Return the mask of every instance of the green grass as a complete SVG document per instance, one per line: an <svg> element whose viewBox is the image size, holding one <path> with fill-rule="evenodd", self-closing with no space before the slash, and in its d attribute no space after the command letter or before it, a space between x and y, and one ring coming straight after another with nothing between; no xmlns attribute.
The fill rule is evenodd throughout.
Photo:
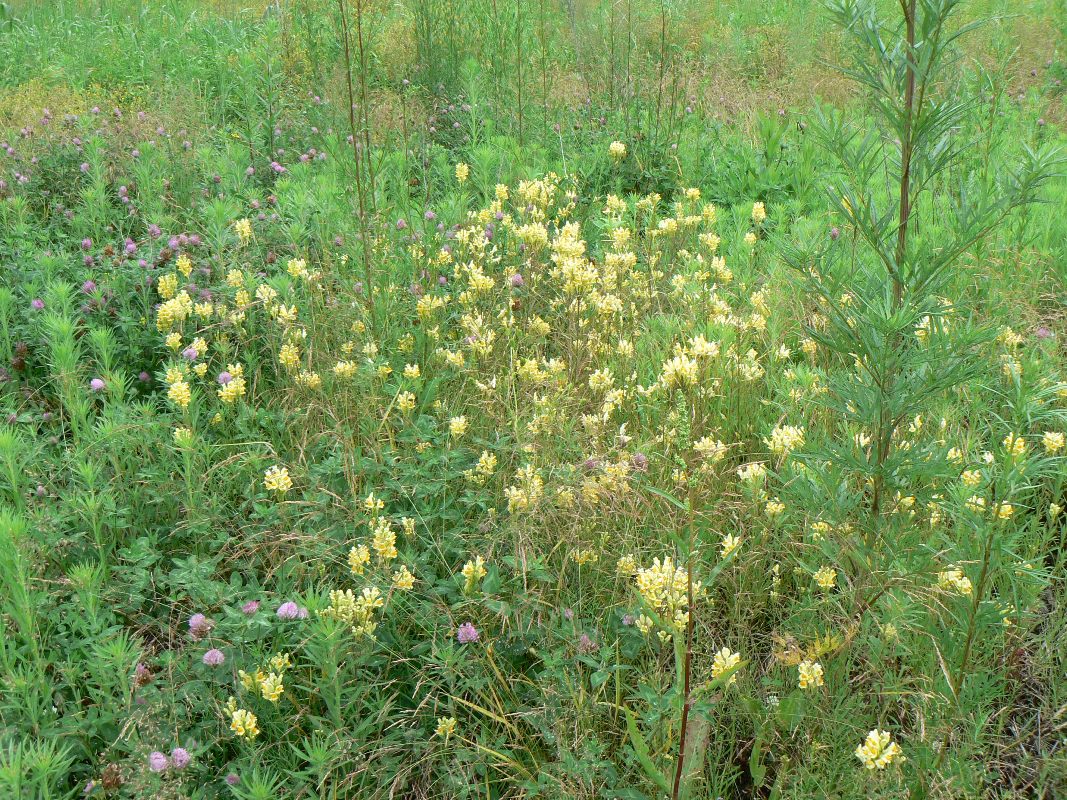
<svg viewBox="0 0 1067 800"><path fill-rule="evenodd" d="M351 68L345 62L336 2L12 2L0 29L0 213L0 641L0 796L150 798L647 798L671 796L686 696L690 701L681 797L1056 797L1067 792L1065 594L1064 456L1056 437L1067 431L1067 181L1053 160L1033 204L1021 203L922 288L917 277L1013 187L1027 154L1067 145L1063 0L964 2L956 24L984 19L933 91L966 106L949 139L963 148L920 196L911 223L914 270L900 299L862 232L895 223L897 160L868 96L831 69L854 51L816 2L441 1L347 4ZM872 729L888 731L907 759L866 771L853 753ZM841 161L824 117L836 115L869 143ZM705 585L694 597L692 635L671 617L688 605L684 582L662 585L676 567ZM798 662L818 661L824 685L799 688ZM841 206L841 193L886 212L858 219ZM231 726L237 708L256 715L256 737ZM790 453L776 447L785 425L804 431ZM356 600L373 587L383 603L369 611ZM266 478L274 466L288 470L289 488Z"/></svg>

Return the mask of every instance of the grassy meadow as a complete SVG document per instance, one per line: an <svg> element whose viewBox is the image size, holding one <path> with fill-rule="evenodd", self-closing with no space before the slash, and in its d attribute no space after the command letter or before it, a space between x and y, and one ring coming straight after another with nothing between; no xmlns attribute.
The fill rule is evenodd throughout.
<svg viewBox="0 0 1067 800"><path fill-rule="evenodd" d="M0 798L380 799L1067 798L1067 2L1060 0L161 0L7 0L0 16Z"/></svg>

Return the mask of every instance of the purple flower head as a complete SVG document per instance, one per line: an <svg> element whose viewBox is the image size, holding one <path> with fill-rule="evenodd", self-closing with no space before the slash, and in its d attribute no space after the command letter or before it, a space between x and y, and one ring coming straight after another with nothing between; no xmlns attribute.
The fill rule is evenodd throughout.
<svg viewBox="0 0 1067 800"><path fill-rule="evenodd" d="M39 298L35 298L31 303L32 308L35 310L42 310L44 307L44 302Z"/></svg>
<svg viewBox="0 0 1067 800"><path fill-rule="evenodd" d="M155 224L151 224L148 226L148 230L149 236L153 239L158 239L162 234L161 228Z"/></svg>
<svg viewBox="0 0 1067 800"><path fill-rule="evenodd" d="M635 453L631 458L631 464L634 469L640 471L646 471L648 467L648 458L642 453Z"/></svg>
<svg viewBox="0 0 1067 800"><path fill-rule="evenodd" d="M90 165L87 161L80 164L80 171L83 173L88 173L90 170Z"/></svg>
<svg viewBox="0 0 1067 800"><path fill-rule="evenodd" d="M97 393L103 390L106 386L105 381L98 377L94 378L90 381L90 387L93 392Z"/></svg>
<svg viewBox="0 0 1067 800"><path fill-rule="evenodd" d="M168 760L166 755L159 751L153 751L149 756L148 760L150 769L154 772L158 773L164 771L168 765Z"/></svg>
<svg viewBox="0 0 1067 800"><path fill-rule="evenodd" d="M308 614L307 609L299 606L294 601L285 601L277 610L276 614L279 619L287 620L302 619L306 618Z"/></svg>
<svg viewBox="0 0 1067 800"><path fill-rule="evenodd" d="M189 361L194 361L198 358L199 354L196 348L192 347L189 347L184 350L182 354L185 359Z"/></svg>
<svg viewBox="0 0 1067 800"><path fill-rule="evenodd" d="M135 685L142 686L150 682L152 678L151 670L142 662L137 664L135 669L134 678Z"/></svg>
<svg viewBox="0 0 1067 800"><path fill-rule="evenodd" d="M85 254L83 257L83 264L87 267L91 266L94 262L93 256L89 254Z"/></svg>
<svg viewBox="0 0 1067 800"><path fill-rule="evenodd" d="M175 769L182 769L188 765L191 760L191 756L187 750L180 747L175 747L171 753L171 760Z"/></svg>
<svg viewBox="0 0 1067 800"><path fill-rule="evenodd" d="M226 775L224 779L227 785L232 786L236 786L240 781L240 777L235 773L231 772Z"/></svg>
<svg viewBox="0 0 1067 800"><path fill-rule="evenodd" d="M244 614L249 615L255 614L258 611L260 604L258 600L252 600L247 602L242 606L241 610Z"/></svg>
<svg viewBox="0 0 1067 800"><path fill-rule="evenodd" d="M405 230L407 227L407 223L403 218L399 218L396 223L396 230Z"/></svg>
<svg viewBox="0 0 1067 800"><path fill-rule="evenodd" d="M510 280L512 287L516 288L520 288L524 285L524 281L523 277L520 273L516 273L511 276Z"/></svg>
<svg viewBox="0 0 1067 800"><path fill-rule="evenodd" d="M223 664L225 660L225 656L223 652L217 648L213 648L204 653L202 660L203 663L208 666L219 666Z"/></svg>
<svg viewBox="0 0 1067 800"><path fill-rule="evenodd" d="M87 280L82 284L82 289L83 293L90 294L96 290L96 283L92 280Z"/></svg>
<svg viewBox="0 0 1067 800"><path fill-rule="evenodd" d="M563 610L563 615L565 619L569 621L573 620L574 614L573 610L568 607Z"/></svg>
<svg viewBox="0 0 1067 800"><path fill-rule="evenodd" d="M1054 335L1052 330L1044 326L1039 326L1035 333L1036 337L1040 339L1046 339L1050 338Z"/></svg>
<svg viewBox="0 0 1067 800"><path fill-rule="evenodd" d="M840 232L839 227L835 226L830 229L830 238L836 241L840 236Z"/></svg>
<svg viewBox="0 0 1067 800"><path fill-rule="evenodd" d="M428 221L432 221L436 219L436 215L433 211L428 209L424 214L424 219Z"/></svg>
<svg viewBox="0 0 1067 800"><path fill-rule="evenodd" d="M188 622L190 633L194 640L199 640L208 634L215 623L200 612L192 616Z"/></svg>
<svg viewBox="0 0 1067 800"><path fill-rule="evenodd" d="M226 385L232 381L233 377L228 371L224 371L218 374L217 380L220 385Z"/></svg>
<svg viewBox="0 0 1067 800"><path fill-rule="evenodd" d="M129 255L133 255L137 250L137 245L131 240L127 239L125 246L125 252Z"/></svg>
<svg viewBox="0 0 1067 800"><path fill-rule="evenodd" d="M457 630L456 637L459 643L463 644L472 643L478 641L480 635L478 631L472 623L468 621L462 624Z"/></svg>
<svg viewBox="0 0 1067 800"><path fill-rule="evenodd" d="M438 277L438 284L441 286L447 286L448 282L448 277L443 275Z"/></svg>
<svg viewBox="0 0 1067 800"><path fill-rule="evenodd" d="M91 249L92 245L92 240L87 237L81 241L81 246L83 250L87 250Z"/></svg>
<svg viewBox="0 0 1067 800"><path fill-rule="evenodd" d="M578 649L580 653L587 653L597 650L597 645L587 634L583 633L579 638Z"/></svg>
<svg viewBox="0 0 1067 800"><path fill-rule="evenodd" d="M151 377L147 371L140 372L138 377L141 382L145 383L149 382Z"/></svg>

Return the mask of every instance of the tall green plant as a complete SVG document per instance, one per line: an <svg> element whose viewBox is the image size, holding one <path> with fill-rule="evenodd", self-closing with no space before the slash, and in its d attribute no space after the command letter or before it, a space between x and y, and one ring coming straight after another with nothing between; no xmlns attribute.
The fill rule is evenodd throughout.
<svg viewBox="0 0 1067 800"><path fill-rule="evenodd" d="M844 34L853 57L843 71L867 90L872 114L868 123L853 123L839 113L817 113L815 132L841 170L828 192L863 248L836 247L833 240L808 247L783 246L787 261L801 272L820 312L812 337L856 367L842 376L831 395L834 409L870 439L867 457L854 464L863 478L870 515L876 519L883 510L887 494L900 488L898 478L921 454L894 447L901 424L922 413L931 398L965 381L974 371L967 354L980 339L975 335L938 336L955 316L956 308L946 298L953 265L1016 209L1034 202L1059 161L1054 150L1035 151L1024 145L1016 165L995 176L958 175L949 171L968 144L955 135L965 117L974 110L969 102L956 98L949 69L957 61L953 45L978 23L952 28L949 23L962 0L901 0L898 20L881 19L871 0L833 0L827 5L834 21Z"/></svg>
<svg viewBox="0 0 1067 800"><path fill-rule="evenodd" d="M957 473L941 443L914 445L915 436L936 402L952 398L954 389L977 380L989 366L975 356L991 335L970 323L969 315L950 299L963 256L988 237L1016 210L1035 202L1060 162L1056 152L1022 146L1014 164L993 175L981 169L980 160L960 158L971 145L958 134L976 106L956 91L959 79L957 41L977 24L954 26L953 17L962 0L901 0L894 18L880 16L872 0L830 0L828 8L847 45L849 60L843 71L865 89L871 113L858 123L839 113L817 113L814 132L839 169L828 190L848 235L838 240L837 231L813 245L782 244L783 257L798 271L812 303L811 336L829 352L832 368L824 400L842 424L838 437L807 457L812 465L829 465L846 473L852 510L861 523L837 551L859 588L853 613L858 618L898 587L927 585L921 574L933 568L931 543L914 538L909 515L897 513L915 503L940 504L939 478ZM975 651L977 619L992 591L992 565L1007 563L1011 537L1002 515L977 515L961 508L954 516L979 564L979 577L963 618L953 623L965 636L939 635L938 657L945 680L945 708L961 710L959 697ZM940 769L948 748L946 743L930 765ZM917 789L926 791L925 772L920 768Z"/></svg>

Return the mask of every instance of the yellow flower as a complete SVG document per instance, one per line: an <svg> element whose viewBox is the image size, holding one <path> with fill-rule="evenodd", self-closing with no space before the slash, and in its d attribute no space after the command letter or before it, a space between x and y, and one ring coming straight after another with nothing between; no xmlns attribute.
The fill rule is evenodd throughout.
<svg viewBox="0 0 1067 800"><path fill-rule="evenodd" d="M352 378L356 373L358 369L358 366L355 362L342 360L337 362L333 368L333 372L337 377L345 379Z"/></svg>
<svg viewBox="0 0 1067 800"><path fill-rule="evenodd" d="M284 671L292 666L291 657L289 653L278 653L271 658L269 663L272 669L279 673L284 673Z"/></svg>
<svg viewBox="0 0 1067 800"><path fill-rule="evenodd" d="M997 519L1004 520L1010 519L1014 514L1015 508L1011 503L1003 502L996 505L994 512Z"/></svg>
<svg viewBox="0 0 1067 800"><path fill-rule="evenodd" d="M740 545L741 541L740 538L731 534L727 534L722 540L720 553L722 558L725 559L731 555Z"/></svg>
<svg viewBox="0 0 1067 800"><path fill-rule="evenodd" d="M752 207L751 218L753 223L758 226L765 220L767 215L764 204L763 202L755 202Z"/></svg>
<svg viewBox="0 0 1067 800"><path fill-rule="evenodd" d="M191 391L189 385L183 380L179 380L172 384L168 391L168 398L183 410L189 406L191 399Z"/></svg>
<svg viewBox="0 0 1067 800"><path fill-rule="evenodd" d="M465 433L468 426L466 416L458 416L450 419L449 424L449 434L454 438L462 437Z"/></svg>
<svg viewBox="0 0 1067 800"><path fill-rule="evenodd" d="M233 223L234 230L237 234L241 244L244 245L250 241L253 235L252 226L250 220L245 217Z"/></svg>
<svg viewBox="0 0 1067 800"><path fill-rule="evenodd" d="M823 668L817 661L807 660L803 660L798 665L798 685L800 689L806 689L812 687L824 686L823 672Z"/></svg>
<svg viewBox="0 0 1067 800"><path fill-rule="evenodd" d="M756 462L751 462L740 467L737 471L738 476L741 481L747 483L756 483L764 479L766 472L766 468L762 463Z"/></svg>
<svg viewBox="0 0 1067 800"><path fill-rule="evenodd" d="M385 518L379 518L374 528L372 540L372 547L377 556L383 561L387 561L397 558L398 552L395 546L396 540L396 535L389 523Z"/></svg>
<svg viewBox="0 0 1067 800"><path fill-rule="evenodd" d="M475 559L466 561L461 573L465 580L465 591L469 592L474 590L476 584L482 580L487 574L483 557L479 555Z"/></svg>
<svg viewBox="0 0 1067 800"><path fill-rule="evenodd" d="M738 665L741 660L740 654L733 652L727 647L724 647L715 654L712 667L712 674L713 678L718 678ZM736 684L736 672L728 680L726 686Z"/></svg>
<svg viewBox="0 0 1067 800"><path fill-rule="evenodd" d="M821 520L811 524L812 541L822 541L833 529L831 525L825 521Z"/></svg>
<svg viewBox="0 0 1067 800"><path fill-rule="evenodd" d="M1047 453L1051 455L1056 454L1065 447L1065 434L1061 432L1056 432L1046 431L1042 437L1042 443Z"/></svg>
<svg viewBox="0 0 1067 800"><path fill-rule="evenodd" d="M267 490L283 494L292 488L293 484L288 471L287 467L275 465L267 469L264 474L264 485Z"/></svg>
<svg viewBox="0 0 1067 800"><path fill-rule="evenodd" d="M287 263L287 273L294 278L304 278L308 276L308 273L305 259L294 259L289 260Z"/></svg>
<svg viewBox="0 0 1067 800"><path fill-rule="evenodd" d="M191 446L194 440L194 435L191 429L185 426L176 428L173 432L173 438L175 443L180 447L187 447Z"/></svg>
<svg viewBox="0 0 1067 800"><path fill-rule="evenodd" d="M284 686L282 682L282 676L272 671L260 684L261 693L264 698L272 703L276 703L284 692Z"/></svg>
<svg viewBox="0 0 1067 800"><path fill-rule="evenodd" d="M609 154L614 160L619 161L625 157L627 152L626 145L620 141L612 141L608 149Z"/></svg>
<svg viewBox="0 0 1067 800"><path fill-rule="evenodd" d="M298 385L304 387L314 390L321 388L322 382L321 377L317 372L304 370L299 373L295 380Z"/></svg>
<svg viewBox="0 0 1067 800"><path fill-rule="evenodd" d="M938 584L941 589L954 591L962 595L969 596L972 592L972 583L964 574L960 569L954 567L938 573Z"/></svg>
<svg viewBox="0 0 1067 800"><path fill-rule="evenodd" d="M232 712L230 728L238 737L254 738L259 734L258 721L255 715L250 711L243 709L237 709Z"/></svg>
<svg viewBox="0 0 1067 800"><path fill-rule="evenodd" d="M217 393L222 403L231 404L245 395L245 382L243 378L239 376L231 369L227 370L233 375L232 379L227 383L219 388Z"/></svg>
<svg viewBox="0 0 1067 800"><path fill-rule="evenodd" d="M780 456L785 456L804 443L805 439L804 427L781 425L775 427L764 441L773 453Z"/></svg>
<svg viewBox="0 0 1067 800"><path fill-rule="evenodd" d="M468 180L470 172L470 168L466 163L460 162L455 166L455 174L457 182L461 184Z"/></svg>
<svg viewBox="0 0 1067 800"><path fill-rule="evenodd" d="M298 347L290 342L282 346L279 353L279 362L286 368L290 370L295 370L300 361L300 352Z"/></svg>
<svg viewBox="0 0 1067 800"><path fill-rule="evenodd" d="M455 731L458 723L454 717L442 717L437 719L435 731L435 735L445 739L447 741Z"/></svg>
<svg viewBox="0 0 1067 800"><path fill-rule="evenodd" d="M409 590L413 588L416 579L404 564L398 570L393 573L392 580L392 584L395 589L403 591Z"/></svg>
<svg viewBox="0 0 1067 800"><path fill-rule="evenodd" d="M176 296L178 280L176 273L169 273L160 277L157 282L157 289L161 297L165 300L170 300Z"/></svg>
<svg viewBox="0 0 1067 800"><path fill-rule="evenodd" d="M765 510L766 515L771 518L777 517L785 511L785 504L776 498L774 498L766 503Z"/></svg>
<svg viewBox="0 0 1067 800"><path fill-rule="evenodd" d="M416 364L407 364L403 370L404 377L413 380L419 378L421 374L420 367Z"/></svg>
<svg viewBox="0 0 1067 800"><path fill-rule="evenodd" d="M662 561L658 558L653 559L651 567L638 569L635 578L636 587L644 603L658 614L667 626L678 632L682 631L688 623L688 576L686 570L676 565L671 557L665 557ZM695 598L702 588L700 582L694 580L693 593Z"/></svg>
<svg viewBox="0 0 1067 800"><path fill-rule="evenodd" d="M356 575L363 575L366 566L370 561L370 552L366 545L358 545L351 548L348 555L348 561L351 572Z"/></svg>
<svg viewBox="0 0 1067 800"><path fill-rule="evenodd" d="M1014 433L1010 433L1003 441L1003 445L1010 455L1014 457L1020 457L1026 453L1027 447L1025 440L1020 436Z"/></svg>
<svg viewBox="0 0 1067 800"><path fill-rule="evenodd" d="M396 404L402 413L409 413L414 409L416 404L416 399L414 393L407 391L402 391L397 396Z"/></svg>
<svg viewBox="0 0 1067 800"><path fill-rule="evenodd" d="M698 380L698 366L696 361L684 354L679 354L668 361L662 366L660 381L664 386L670 389L685 386L695 386Z"/></svg>
<svg viewBox="0 0 1067 800"><path fill-rule="evenodd" d="M824 590L831 590L836 584L836 580L837 574L835 570L829 567L824 566L814 573L814 579L819 587Z"/></svg>
<svg viewBox="0 0 1067 800"><path fill-rule="evenodd" d="M855 754L867 770L882 769L894 762L902 762L906 759L901 749L893 740L889 732L876 729L870 731L865 741L857 747Z"/></svg>

